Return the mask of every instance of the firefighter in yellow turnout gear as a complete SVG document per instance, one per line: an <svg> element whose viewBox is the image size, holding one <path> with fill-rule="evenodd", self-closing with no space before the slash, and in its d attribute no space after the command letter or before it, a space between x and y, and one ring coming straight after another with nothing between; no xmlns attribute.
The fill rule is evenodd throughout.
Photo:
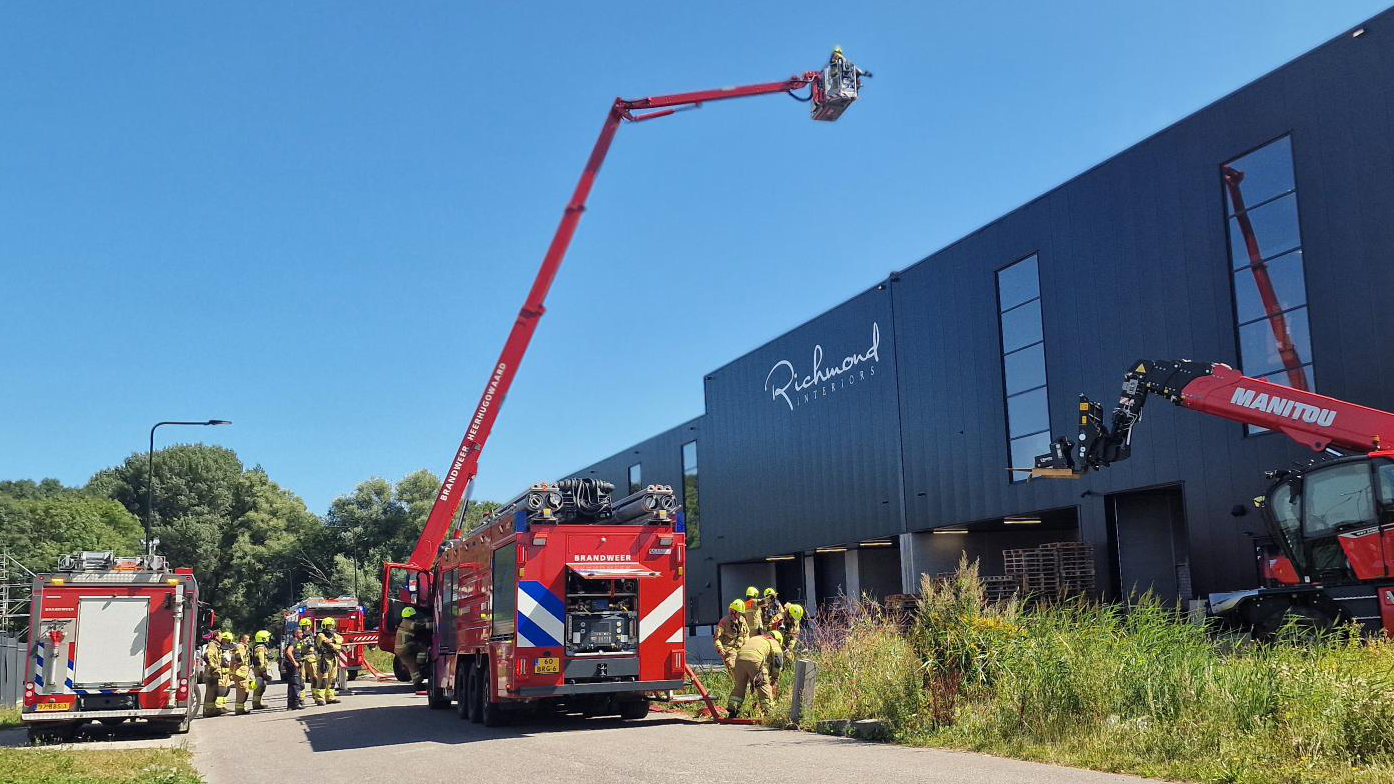
<svg viewBox="0 0 1394 784"><path fill-rule="evenodd" d="M729 676L733 673L737 653L750 637L750 630L744 617L745 603L738 599L732 601L729 607L729 613L717 624L714 640L714 646L724 662Z"/></svg>
<svg viewBox="0 0 1394 784"><path fill-rule="evenodd" d="M254 645L252 649L250 663L254 680L254 687L252 693L252 710L265 709L262 701L269 677L269 649L270 633L265 630L259 630L254 636Z"/></svg>
<svg viewBox="0 0 1394 784"><path fill-rule="evenodd" d="M394 654L407 670L414 686L420 688L424 682L417 656L425 649L417 638L418 631L429 628L429 621L419 619L417 611L414 607L408 606L401 611L401 619L396 631Z"/></svg>
<svg viewBox="0 0 1394 784"><path fill-rule="evenodd" d="M764 589L760 603L761 629L775 629L777 619L783 611L783 606L779 599L775 588L771 587Z"/></svg>
<svg viewBox="0 0 1394 784"><path fill-rule="evenodd" d="M251 650L250 637L244 633L232 647L232 655L228 670L229 677L236 699L235 715L242 715L249 712L246 704L248 697L254 686L251 663Z"/></svg>
<svg viewBox="0 0 1394 784"><path fill-rule="evenodd" d="M785 605L781 617L780 629L783 636L783 649L786 657L792 654L799 637L801 623L805 615L805 609L800 605L792 602Z"/></svg>
<svg viewBox="0 0 1394 784"><path fill-rule="evenodd" d="M344 643L343 637L337 633L335 619L326 617L321 623L320 629L315 636L315 646L319 661L316 668L315 697L317 704L331 704L339 702L335 689L339 672L339 655Z"/></svg>
<svg viewBox="0 0 1394 784"><path fill-rule="evenodd" d="M313 630L313 621L309 618L302 618L299 622L299 627L304 633L302 637L296 641L297 649L296 653L301 663L301 668L303 684L301 699L302 704L308 704L313 693L316 704L324 705L323 697L316 689L316 684L318 661Z"/></svg>
<svg viewBox="0 0 1394 784"><path fill-rule="evenodd" d="M777 672L782 663L782 642L778 631L767 631L749 639L737 652L734 671L733 689L727 704L728 717L734 718L738 716L748 689L752 688L756 691L759 708L763 712L768 712L773 695L771 671Z"/></svg>
<svg viewBox="0 0 1394 784"><path fill-rule="evenodd" d="M760 601L760 592L756 587L751 586L746 589L746 599L744 605L744 615L751 634L761 634L764 630Z"/></svg>
<svg viewBox="0 0 1394 784"><path fill-rule="evenodd" d="M221 691L227 685L224 665L224 640L230 645L232 638L229 632L213 633L204 647L202 676L203 692L203 717L209 718L221 715L225 711L226 698Z"/></svg>

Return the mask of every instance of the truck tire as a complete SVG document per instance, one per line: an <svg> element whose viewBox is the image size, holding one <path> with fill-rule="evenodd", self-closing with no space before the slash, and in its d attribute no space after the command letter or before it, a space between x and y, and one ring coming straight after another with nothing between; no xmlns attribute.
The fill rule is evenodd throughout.
<svg viewBox="0 0 1394 784"><path fill-rule="evenodd" d="M458 665L453 688L457 714L461 720L471 720L472 692L470 685L472 674L471 669L467 662L461 659Z"/></svg>
<svg viewBox="0 0 1394 784"><path fill-rule="evenodd" d="M1335 627L1335 621L1319 608L1304 604L1291 604L1280 611L1272 613L1255 624L1254 635L1260 639L1271 640L1277 638L1284 628L1291 622L1294 631L1300 639L1315 638Z"/></svg>
<svg viewBox="0 0 1394 784"><path fill-rule="evenodd" d="M395 678L400 682L406 682L410 681L410 672L402 662L400 658L394 655L392 668Z"/></svg>
<svg viewBox="0 0 1394 784"><path fill-rule="evenodd" d="M427 683L427 697L428 707L433 710L439 710L448 709L451 704L451 696L444 691L439 685L443 679L439 678L433 665L430 679Z"/></svg>
<svg viewBox="0 0 1394 784"><path fill-rule="evenodd" d="M468 681L468 717L471 722L478 723L482 722L483 715L482 711L484 698L482 693L484 681L480 667L472 664L469 668Z"/></svg>
<svg viewBox="0 0 1394 784"><path fill-rule="evenodd" d="M646 718L650 710L650 703L648 699L639 699L639 700L623 702L619 704L619 714L621 719L628 720L634 720Z"/></svg>
<svg viewBox="0 0 1394 784"><path fill-rule="evenodd" d="M359 675L359 670L355 668L348 671L348 680L352 681L358 679Z"/></svg>
<svg viewBox="0 0 1394 784"><path fill-rule="evenodd" d="M486 661L481 668L481 677L479 678L481 711L481 723L486 727L490 728L503 726L508 723L508 716L501 703L491 700L489 682L487 677L490 667Z"/></svg>

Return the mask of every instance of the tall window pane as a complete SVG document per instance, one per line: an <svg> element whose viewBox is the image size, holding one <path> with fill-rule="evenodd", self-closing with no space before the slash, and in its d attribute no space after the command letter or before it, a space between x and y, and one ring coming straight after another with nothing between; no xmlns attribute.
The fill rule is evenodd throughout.
<svg viewBox="0 0 1394 784"><path fill-rule="evenodd" d="M628 467L628 490L630 494L637 492L643 488L642 481L642 473L641 464L636 463Z"/></svg>
<svg viewBox="0 0 1394 784"><path fill-rule="evenodd" d="M997 272L1003 374L1008 431L1008 457L1010 467L1023 468L1033 466L1035 456L1048 451L1050 442L1048 402L1039 281L1038 256L1034 254ZM1027 477L1013 472L1011 481L1023 481Z"/></svg>
<svg viewBox="0 0 1394 784"><path fill-rule="evenodd" d="M687 534L686 539L688 548L700 547L700 506L698 476L697 442L693 440L682 445L682 472L683 476L682 499Z"/></svg>
<svg viewBox="0 0 1394 784"><path fill-rule="evenodd" d="M1226 207L1240 367L1245 374L1297 388L1314 390L1312 349L1305 283L1305 266L1311 261L1303 256L1291 137L1285 137L1221 166L1221 184ZM1261 432L1263 428L1247 427L1248 432Z"/></svg>

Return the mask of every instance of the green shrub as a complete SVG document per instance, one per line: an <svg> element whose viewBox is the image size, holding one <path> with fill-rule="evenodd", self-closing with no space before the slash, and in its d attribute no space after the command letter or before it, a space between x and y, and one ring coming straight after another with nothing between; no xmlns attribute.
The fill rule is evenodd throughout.
<svg viewBox="0 0 1394 784"><path fill-rule="evenodd" d="M950 581L924 581L918 610L911 619L891 617L870 600L851 601L821 612L809 623L807 656L818 668L816 692L802 724L810 729L823 719L882 718L898 741L961 748L1109 770L1196 781L1267 783L1311 782L1360 784L1394 781L1394 642L1363 639L1348 630L1314 638L1298 629L1270 643L1237 642L1205 626L1189 623L1175 608L1146 595L1126 607L1075 600L1024 607L1016 602L994 605L985 602L975 565L965 563ZM771 723L787 722L789 688L785 685Z"/></svg>

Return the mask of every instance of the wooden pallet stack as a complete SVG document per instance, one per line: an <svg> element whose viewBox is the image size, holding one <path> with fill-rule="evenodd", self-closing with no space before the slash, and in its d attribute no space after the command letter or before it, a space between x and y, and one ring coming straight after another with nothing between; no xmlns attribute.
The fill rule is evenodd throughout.
<svg viewBox="0 0 1394 784"><path fill-rule="evenodd" d="M984 590L985 598L989 603L1000 603L1008 600L1021 592L1023 582L1019 576L1010 574L1001 576L983 576L979 578Z"/></svg>
<svg viewBox="0 0 1394 784"><path fill-rule="evenodd" d="M1093 560L1093 545L1079 542L1050 543L1034 548L1003 550L1005 572L1020 579L1024 590L1029 594L1046 595L1088 593L1094 591L1095 579Z"/></svg>
<svg viewBox="0 0 1394 784"><path fill-rule="evenodd" d="M1093 544L1078 542L1060 542L1043 545L1043 547L1053 549L1057 555L1059 581L1058 590L1064 593L1094 593L1096 585Z"/></svg>

